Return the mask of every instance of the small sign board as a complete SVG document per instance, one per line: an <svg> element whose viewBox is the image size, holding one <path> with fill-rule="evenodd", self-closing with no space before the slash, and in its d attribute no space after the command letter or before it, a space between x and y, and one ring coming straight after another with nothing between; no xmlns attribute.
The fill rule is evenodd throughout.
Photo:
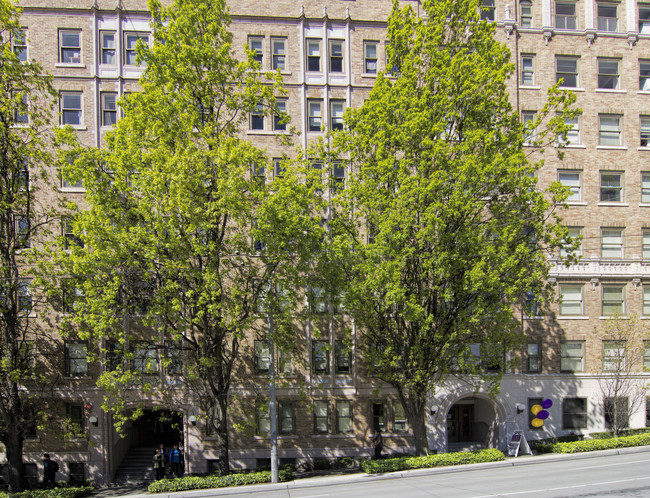
<svg viewBox="0 0 650 498"><path fill-rule="evenodd" d="M520 454L532 454L530 448L523 432L524 431L515 431L512 436L508 444L508 456L516 457Z"/></svg>

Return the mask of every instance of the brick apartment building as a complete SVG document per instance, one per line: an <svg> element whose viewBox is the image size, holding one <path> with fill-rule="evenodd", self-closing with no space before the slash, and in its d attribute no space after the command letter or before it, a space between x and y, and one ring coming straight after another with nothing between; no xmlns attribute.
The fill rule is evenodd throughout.
<svg viewBox="0 0 650 498"><path fill-rule="evenodd" d="M583 235L580 262L570 267L556 264L551 275L560 300L542 315L521 318L529 343L512 357L522 359L519 367L505 373L500 394L494 399L461 379L452 380L430 398L427 420L431 451L471 445L504 448L514 430L524 430L528 439L605 430L602 394L598 386L611 346L602 335L603 318L613 313L650 317L650 145L650 5L634 1L556 0L484 0L485 16L497 23L497 38L509 47L517 70L509 84L512 100L524 119L532 119L546 99L546 90L560 78L575 94L582 113L574 122L562 161L549 149L538 180L542 189L559 180L572 191L564 218L572 233ZM281 103L300 132L297 142L304 147L322 133L321 126L338 128L345 107L361 105L386 63L386 21L392 6L390 0L306 0L302 1L229 0L235 47L242 53L247 43L265 70L281 69L288 94ZM152 42L145 0L21 0L27 42L21 48L25 57L37 59L53 77L60 96L61 123L72 124L85 144L102 147L106 133L120 116L116 103L124 93L137 91L141 67L136 66L134 48L138 39ZM375 427L383 430L389 451L408 451L411 443L404 412L392 390L367 378L359 360L339 346L340 315L328 308L330 338L312 338L309 323L297 353L305 358L293 370L283 371L284 381L279 389L279 453L283 462L370 454L368 437ZM25 444L26 459L34 470L43 449L56 454L69 478L89 477L100 483L112 482L124 457L135 447L149 445L167 429L167 437L182 439L187 452L187 472L205 472L215 466L215 441L206 430L204 416L180 390L177 406L158 406L152 398L141 422L134 422L123 439L115 432L110 415L101 411L102 394L94 384L93 372L102 367L81 363L81 370L65 368L74 388L60 387L68 415L83 426L87 437L59 442L38 433ZM267 415L257 410L256 400L266 383L264 345L250 342L249 370L258 374L259 388L236 384L236 414L248 423L249 430L232 430L231 463L238 467L253 467L268 461ZM252 116L245 136L275 159L285 153L275 136L285 128L267 117ZM542 432L529 426L529 407L543 397L554 401ZM60 191L81 204L85 190L79 185L61 184ZM70 344L64 364L86 354L82 345ZM646 405L631 417L631 427L646 426ZM419 0L401 0L420 12ZM264 172L270 182L275 171L270 167ZM332 173L346 179L343 167ZM650 367L650 344L646 353L646 366Z"/></svg>

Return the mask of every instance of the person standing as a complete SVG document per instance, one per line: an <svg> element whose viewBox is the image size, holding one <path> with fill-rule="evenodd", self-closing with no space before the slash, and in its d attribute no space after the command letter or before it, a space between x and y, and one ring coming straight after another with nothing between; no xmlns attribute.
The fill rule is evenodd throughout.
<svg viewBox="0 0 650 498"><path fill-rule="evenodd" d="M49 454L45 453L43 456L43 469L44 475L43 484L46 489L53 488L55 487L56 474L59 470L59 466L57 462L51 459Z"/></svg>
<svg viewBox="0 0 650 498"><path fill-rule="evenodd" d="M153 467L155 471L156 476L156 480L162 480L165 476L165 456L163 448L159 447L155 452L153 458Z"/></svg>
<svg viewBox="0 0 650 498"><path fill-rule="evenodd" d="M169 454L169 460L171 465L172 471L177 477L181 477L183 473L184 459L183 451L179 448L178 444L174 444L172 449Z"/></svg>
<svg viewBox="0 0 650 498"><path fill-rule="evenodd" d="M381 459L381 455L383 448L383 438L379 429L375 429L375 435L370 438L373 440L374 452L374 459Z"/></svg>

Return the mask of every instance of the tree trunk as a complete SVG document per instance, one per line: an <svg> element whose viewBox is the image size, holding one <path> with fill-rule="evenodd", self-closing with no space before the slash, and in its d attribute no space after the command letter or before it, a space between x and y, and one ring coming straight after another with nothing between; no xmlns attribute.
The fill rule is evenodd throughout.
<svg viewBox="0 0 650 498"><path fill-rule="evenodd" d="M424 396L407 395L406 399L403 402L409 423L412 428L415 448L415 455L420 457L428 454L428 443L425 419L426 397Z"/></svg>
<svg viewBox="0 0 650 498"><path fill-rule="evenodd" d="M229 462L229 447L228 428L227 395L217 397L217 401L220 410L219 425L217 429L217 436L219 448L219 470L220 476L225 476L229 474L230 467Z"/></svg>
<svg viewBox="0 0 650 498"><path fill-rule="evenodd" d="M23 478L24 474L23 459L23 444L22 431L18 430L17 424L10 424L7 428L3 440L5 447L8 471L8 491L11 493L21 492L23 488Z"/></svg>

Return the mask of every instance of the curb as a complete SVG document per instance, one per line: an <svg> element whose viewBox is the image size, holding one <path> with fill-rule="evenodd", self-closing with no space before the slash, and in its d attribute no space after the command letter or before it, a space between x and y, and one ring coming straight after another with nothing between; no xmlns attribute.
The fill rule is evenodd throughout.
<svg viewBox="0 0 650 498"><path fill-rule="evenodd" d="M151 493L122 495L131 498L197 498L219 496L232 496L243 495L255 492L307 489L317 487L356 483L381 480L388 480L439 474L447 474L465 472L473 470L485 470L503 467L541 464L569 460L595 458L605 456L650 452L650 446L635 447L567 454L547 454L531 456L511 457L499 462L490 462L444 467L400 471L382 474L365 474L361 473L342 476L326 476L309 478L301 480L275 484L259 484L226 488L215 488L162 493Z"/></svg>

